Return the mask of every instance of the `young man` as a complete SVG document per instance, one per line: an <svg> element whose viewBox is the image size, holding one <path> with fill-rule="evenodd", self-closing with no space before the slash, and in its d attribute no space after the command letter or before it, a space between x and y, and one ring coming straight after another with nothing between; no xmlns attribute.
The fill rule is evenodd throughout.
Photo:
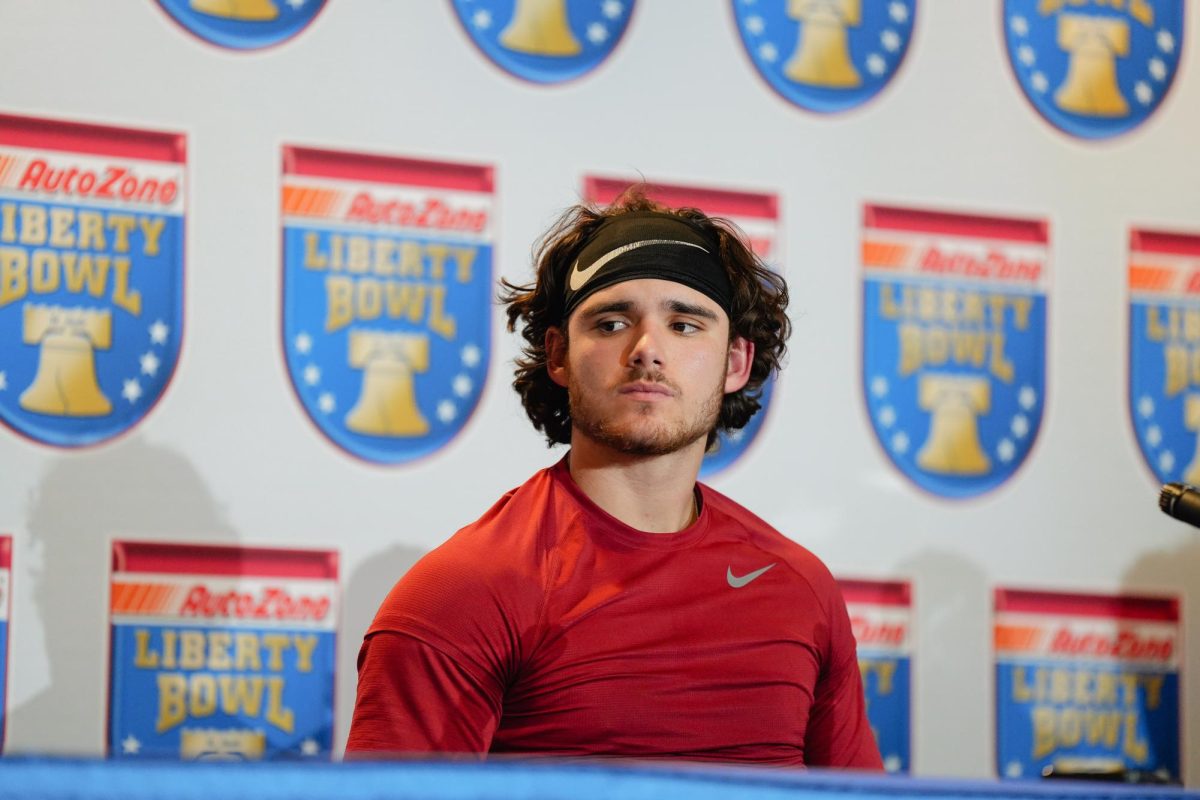
<svg viewBox="0 0 1200 800"><path fill-rule="evenodd" d="M663 758L770 764L881 768L879 753L866 719L861 681L846 610L833 578L814 556L727 498L696 482L701 462L718 429L742 428L757 409L761 386L780 363L789 329L785 282L759 262L731 226L694 210L667 211L634 192L604 211L576 206L548 233L539 252L536 284L524 287L506 284L510 330L521 324L525 345L514 384L533 423L553 443L571 443L561 462L538 473L413 567L384 601L360 652L358 694L347 754L452 752Z"/></svg>

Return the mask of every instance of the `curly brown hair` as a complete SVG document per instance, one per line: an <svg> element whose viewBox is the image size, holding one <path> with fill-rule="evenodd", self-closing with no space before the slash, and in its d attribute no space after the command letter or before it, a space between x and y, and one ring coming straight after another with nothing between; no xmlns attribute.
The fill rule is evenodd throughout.
<svg viewBox="0 0 1200 800"><path fill-rule="evenodd" d="M717 438L717 431L743 428L759 409L763 385L780 368L791 326L787 316L788 292L785 280L754 255L739 229L727 219L712 217L695 208L668 208L648 198L644 186L631 187L608 208L578 204L566 210L544 235L535 250L536 282L524 286L501 279L500 301L506 305L510 333L521 323L522 353L515 361L516 369L513 384L534 427L544 433L549 445L570 443L572 427L567 389L551 380L547 370L546 333L549 328L563 326L564 286L567 273L593 232L607 219L632 212L655 211L670 213L691 221L719 243L719 257L733 286L730 319L730 340L740 336L755 345L749 380L741 390L724 396L715 429L708 434L707 446L711 448Z"/></svg>

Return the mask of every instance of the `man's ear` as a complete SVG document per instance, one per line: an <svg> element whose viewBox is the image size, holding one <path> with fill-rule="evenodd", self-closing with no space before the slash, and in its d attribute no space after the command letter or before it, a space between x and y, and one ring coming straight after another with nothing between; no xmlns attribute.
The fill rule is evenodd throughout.
<svg viewBox="0 0 1200 800"><path fill-rule="evenodd" d="M744 387L749 379L755 351L754 343L742 337L735 337L730 344L727 362L727 371L724 388L726 394L735 393Z"/></svg>
<svg viewBox="0 0 1200 800"><path fill-rule="evenodd" d="M566 337L561 329L557 327L549 327L545 334L546 368L550 378L557 384L564 387L568 385L566 364L567 346Z"/></svg>

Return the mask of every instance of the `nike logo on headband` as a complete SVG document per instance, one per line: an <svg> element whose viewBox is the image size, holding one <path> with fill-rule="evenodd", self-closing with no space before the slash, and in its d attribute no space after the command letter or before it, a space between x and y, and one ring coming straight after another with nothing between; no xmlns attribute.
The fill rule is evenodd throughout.
<svg viewBox="0 0 1200 800"><path fill-rule="evenodd" d="M620 246L604 254L585 269L580 270L578 259L574 265L569 278L569 287L571 291L578 291L607 263L621 255L632 250L651 245L679 245L693 247L707 253L707 249L697 244L676 240L656 239L633 242Z"/></svg>

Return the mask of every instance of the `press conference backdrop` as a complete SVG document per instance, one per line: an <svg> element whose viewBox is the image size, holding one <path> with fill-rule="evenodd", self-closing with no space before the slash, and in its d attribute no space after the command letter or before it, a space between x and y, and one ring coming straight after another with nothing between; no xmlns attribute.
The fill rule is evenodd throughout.
<svg viewBox="0 0 1200 800"><path fill-rule="evenodd" d="M735 220L791 286L794 331L787 370L769 387L765 412L706 462L704 478L822 557L842 581L854 616L874 723L891 769L925 775L1029 777L1057 758L1165 769L1195 785L1200 766L1200 652L1195 645L1200 535L1154 508L1159 482L1197 479L1200 233L1200 92L1194 10L1179 0L1104 2L1029 0L593 0L124 0L102 3L0 1L0 534L11 536L0 574L6 753L337 758L348 730L359 638L388 588L413 562L533 472L559 458L529 426L508 381L517 346L493 300L496 279L528 280L531 245L563 208L582 199L604 202L638 179L665 202L700 206Z"/></svg>

